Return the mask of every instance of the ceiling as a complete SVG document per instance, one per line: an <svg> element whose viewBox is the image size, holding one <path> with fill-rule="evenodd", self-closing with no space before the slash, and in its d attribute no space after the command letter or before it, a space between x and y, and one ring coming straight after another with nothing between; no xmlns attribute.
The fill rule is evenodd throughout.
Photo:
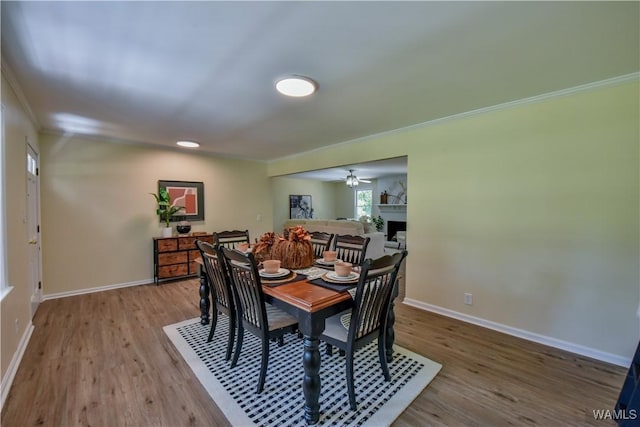
<svg viewBox="0 0 640 427"><path fill-rule="evenodd" d="M389 176L401 175L407 173L407 156L393 158L370 162L345 165L345 166L317 170L287 175L289 178L298 178L325 181L342 181L346 182L346 178L350 173L350 169L357 178L366 180L383 178Z"/></svg>
<svg viewBox="0 0 640 427"><path fill-rule="evenodd" d="M173 146L179 138L201 142L200 152L267 161L432 120L639 71L639 2L122 2L0 2L3 69L20 86L41 131L93 136L137 143ZM291 73L309 76L319 83L319 92L305 99L285 98L274 91L275 79ZM374 175L362 170L362 177Z"/></svg>

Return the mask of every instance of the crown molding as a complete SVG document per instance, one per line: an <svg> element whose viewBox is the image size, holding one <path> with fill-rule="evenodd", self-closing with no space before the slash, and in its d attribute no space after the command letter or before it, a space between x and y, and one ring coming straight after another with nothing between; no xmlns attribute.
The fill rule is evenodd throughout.
<svg viewBox="0 0 640 427"><path fill-rule="evenodd" d="M22 89L15 76L15 74L3 55L0 58L0 67L3 75L14 92L19 102L38 132L41 130L41 125L33 112L27 99Z"/></svg>
<svg viewBox="0 0 640 427"><path fill-rule="evenodd" d="M269 161L266 163L273 163L284 160L297 158L311 154L315 152L320 152L328 148L333 148L350 144L364 142L370 140L436 125L446 122L474 116L496 111L509 109L519 106L540 102L551 99L618 85L640 80L640 71L628 74L559 90L521 99L485 107L436 119L378 133L337 143L327 146L319 147L305 152L293 154Z"/></svg>

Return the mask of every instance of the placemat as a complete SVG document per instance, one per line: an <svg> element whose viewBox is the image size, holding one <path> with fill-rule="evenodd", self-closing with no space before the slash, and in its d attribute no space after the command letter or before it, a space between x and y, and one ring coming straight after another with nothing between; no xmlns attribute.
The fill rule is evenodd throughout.
<svg viewBox="0 0 640 427"><path fill-rule="evenodd" d="M293 271L291 271L288 275L282 278L272 279L267 279L260 276L261 284L270 287L276 287L283 284L288 283L299 281L306 280L307 277L305 275L299 274Z"/></svg>
<svg viewBox="0 0 640 427"><path fill-rule="evenodd" d="M309 283L327 288L335 291L342 292L346 292L357 287L357 282L353 283L343 284L336 284L327 282L320 278L313 280L309 281Z"/></svg>

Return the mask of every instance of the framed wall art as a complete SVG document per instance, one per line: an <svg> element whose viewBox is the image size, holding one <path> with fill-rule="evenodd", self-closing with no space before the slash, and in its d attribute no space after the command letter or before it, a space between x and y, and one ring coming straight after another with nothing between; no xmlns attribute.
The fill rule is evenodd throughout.
<svg viewBox="0 0 640 427"><path fill-rule="evenodd" d="M184 206L184 210L180 214L176 215L172 221L186 220L191 221L204 221L204 182L178 181L158 180L158 189L165 188L170 196L170 201L171 205Z"/></svg>
<svg viewBox="0 0 640 427"><path fill-rule="evenodd" d="M313 217L312 199L311 195L289 195L289 201L290 219L309 219Z"/></svg>

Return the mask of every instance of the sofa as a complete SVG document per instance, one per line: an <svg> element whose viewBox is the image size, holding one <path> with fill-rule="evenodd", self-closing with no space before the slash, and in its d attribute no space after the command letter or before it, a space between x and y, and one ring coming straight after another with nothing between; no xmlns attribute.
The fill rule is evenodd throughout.
<svg viewBox="0 0 640 427"><path fill-rule="evenodd" d="M290 219L285 222L283 226L283 230L300 225L310 232L324 232L332 234L349 235L356 235L371 238L364 258L371 258L375 259L385 255L385 244L386 238L384 233L376 231L373 225L359 221L351 220L333 220L311 219Z"/></svg>

